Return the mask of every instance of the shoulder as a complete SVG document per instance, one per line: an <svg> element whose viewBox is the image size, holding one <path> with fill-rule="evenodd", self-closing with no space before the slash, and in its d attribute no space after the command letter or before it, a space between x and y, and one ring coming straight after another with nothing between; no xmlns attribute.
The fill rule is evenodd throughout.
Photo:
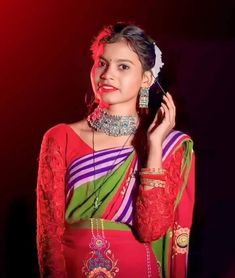
<svg viewBox="0 0 235 278"><path fill-rule="evenodd" d="M64 149L66 145L67 139L67 135L68 125L64 123L60 123L48 129L44 134L42 140L41 147L42 151L43 149L47 150L54 149L54 150L59 148L60 149Z"/></svg>
<svg viewBox="0 0 235 278"><path fill-rule="evenodd" d="M86 119L83 119L83 120L70 124L69 123L69 127L73 129L75 132L79 134L82 133L90 131L90 127L89 127Z"/></svg>
<svg viewBox="0 0 235 278"><path fill-rule="evenodd" d="M56 169L64 169L65 161L65 153L67 141L66 138L66 131L67 125L65 124L59 124L54 126L47 130L43 136L43 138L41 144L39 160L39 166L42 167L49 167L47 166L53 167L54 171Z"/></svg>
<svg viewBox="0 0 235 278"><path fill-rule="evenodd" d="M165 142L170 141L168 140L174 141L189 140L191 140L192 142L191 136L186 133L185 133L182 131L174 129L172 129L172 130L168 135L165 140Z"/></svg>
<svg viewBox="0 0 235 278"><path fill-rule="evenodd" d="M44 136L49 137L60 138L62 135L62 137L71 132L75 132L74 131L78 133L88 130L89 128L86 120L82 120L77 122L68 124L65 123L61 123L54 126L49 129L45 132Z"/></svg>
<svg viewBox="0 0 235 278"><path fill-rule="evenodd" d="M65 135L66 134L68 129L68 125L64 123L59 123L61 124L58 124L48 129L45 133L43 137L46 138L60 138L60 137Z"/></svg>
<svg viewBox="0 0 235 278"><path fill-rule="evenodd" d="M79 137L79 139L81 135L88 130L88 127L85 120L82 120L77 122L69 124L65 123L61 123L54 126L50 128L44 133L43 138L43 142L54 142L60 145L66 145L67 141L72 139L70 138L75 138Z"/></svg>

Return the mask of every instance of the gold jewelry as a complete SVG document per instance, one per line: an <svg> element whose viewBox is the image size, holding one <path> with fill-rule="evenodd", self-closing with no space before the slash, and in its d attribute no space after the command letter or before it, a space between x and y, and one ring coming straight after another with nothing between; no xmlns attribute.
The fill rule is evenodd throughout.
<svg viewBox="0 0 235 278"><path fill-rule="evenodd" d="M161 175L165 175L167 171L165 170L167 169L161 168L141 168L140 175L145 174L154 174Z"/></svg>
<svg viewBox="0 0 235 278"><path fill-rule="evenodd" d="M145 187L158 187L165 188L165 186L166 182L161 180L144 179L143 179L141 179L141 185Z"/></svg>

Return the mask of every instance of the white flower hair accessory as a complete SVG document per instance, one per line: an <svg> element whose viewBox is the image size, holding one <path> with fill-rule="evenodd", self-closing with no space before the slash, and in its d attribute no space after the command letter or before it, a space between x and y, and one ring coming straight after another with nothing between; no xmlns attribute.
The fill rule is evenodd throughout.
<svg viewBox="0 0 235 278"><path fill-rule="evenodd" d="M154 43L155 57L156 55L155 59L155 63L154 66L151 70L154 78L152 82L152 84L154 83L156 78L157 78L158 74L159 73L161 68L164 64L162 61L162 53L154 41L153 45Z"/></svg>

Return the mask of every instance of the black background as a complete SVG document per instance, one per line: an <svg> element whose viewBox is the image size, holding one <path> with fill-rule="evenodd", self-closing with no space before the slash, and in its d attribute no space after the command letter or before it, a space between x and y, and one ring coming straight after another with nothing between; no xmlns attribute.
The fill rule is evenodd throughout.
<svg viewBox="0 0 235 278"><path fill-rule="evenodd" d="M234 120L234 73L235 61L234 6L233 1L158 1L154 0L136 1L130 0L108 1L104 0L96 1L9 1L0 1L0 112L1 134L1 181L0 210L1 214L0 255L0 277L38 277L38 272L35 241L35 192L38 154L43 133L50 127L61 122L72 122L80 119L85 111L84 95L91 90L89 82L89 71L92 64L89 49L92 39L103 26L117 21L130 20L142 26L156 41L163 53L164 67L160 75L163 86L173 94L178 110L178 126L193 137L195 143L197 174L196 199L189 260L189 277L235 277L234 213L235 209L234 170L234 142L233 138Z"/></svg>

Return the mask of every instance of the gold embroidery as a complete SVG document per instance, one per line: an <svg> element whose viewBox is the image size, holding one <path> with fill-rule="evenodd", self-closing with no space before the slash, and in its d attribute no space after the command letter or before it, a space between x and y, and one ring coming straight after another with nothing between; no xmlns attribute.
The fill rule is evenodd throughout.
<svg viewBox="0 0 235 278"><path fill-rule="evenodd" d="M82 271L88 278L103 277L112 278L116 276L117 272L119 272L117 265L118 260L114 256L110 248L110 243L105 237L104 230L103 219L95 219L91 218L91 231L92 237L89 246L91 250L89 253L88 257L84 262L83 269L82 267ZM99 227L99 221L101 224L101 234ZM94 222L96 225L96 232L95 234Z"/></svg>
<svg viewBox="0 0 235 278"><path fill-rule="evenodd" d="M109 272L106 268L98 267L99 268L94 268L88 275L87 277L90 278L98 277L102 277L113 278L113 276L110 271Z"/></svg>
<svg viewBox="0 0 235 278"><path fill-rule="evenodd" d="M174 252L173 256L179 254L184 254L188 252L189 239L190 229L186 227L182 227L176 223L174 230L174 239L173 248Z"/></svg>
<svg viewBox="0 0 235 278"><path fill-rule="evenodd" d="M180 248L186 248L188 246L189 238L187 233L183 233L179 235L176 240L177 244Z"/></svg>

